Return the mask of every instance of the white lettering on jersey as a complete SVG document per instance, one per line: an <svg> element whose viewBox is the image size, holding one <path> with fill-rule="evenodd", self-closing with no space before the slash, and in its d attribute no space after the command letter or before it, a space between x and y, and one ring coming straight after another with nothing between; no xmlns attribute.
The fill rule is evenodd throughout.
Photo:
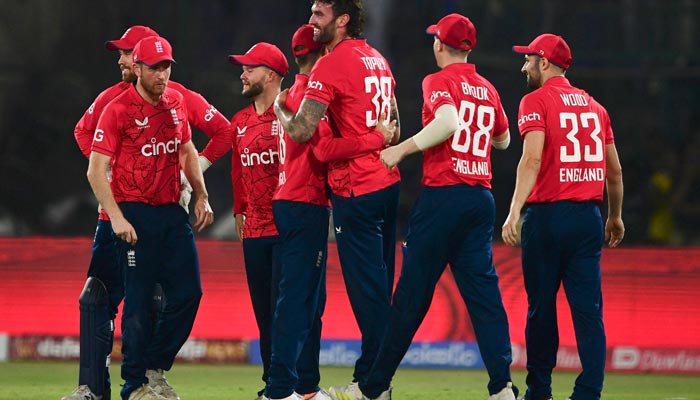
<svg viewBox="0 0 700 400"><path fill-rule="evenodd" d="M559 174L559 178L560 182L603 182L605 178L603 168L560 168Z"/></svg>
<svg viewBox="0 0 700 400"><path fill-rule="evenodd" d="M442 97L451 98L451 96L448 92L444 91L432 91L430 99L430 102L433 103L435 102L437 98Z"/></svg>
<svg viewBox="0 0 700 400"><path fill-rule="evenodd" d="M213 105L210 105L210 106L209 110L208 108L205 114L204 119L206 122L210 122L218 111Z"/></svg>
<svg viewBox="0 0 700 400"><path fill-rule="evenodd" d="M564 105L569 106L588 106L588 102L585 96L578 94L559 94L562 100Z"/></svg>
<svg viewBox="0 0 700 400"><path fill-rule="evenodd" d="M265 165L274 164L279 162L279 153L271 148L267 150L260 153L256 153L252 152L247 148L245 148L240 156L242 166L247 167L251 167L257 165Z"/></svg>
<svg viewBox="0 0 700 400"><path fill-rule="evenodd" d="M381 58L377 57L361 57L362 60L367 70L387 70L387 68L385 62Z"/></svg>
<svg viewBox="0 0 700 400"><path fill-rule="evenodd" d="M526 122L537 121L541 121L541 115L535 112L531 113L526 115L524 115L519 119L518 120L518 126L520 126Z"/></svg>
<svg viewBox="0 0 700 400"><path fill-rule="evenodd" d="M323 90L323 84L319 81L309 81L307 85L307 88L319 90Z"/></svg>
<svg viewBox="0 0 700 400"><path fill-rule="evenodd" d="M87 111L88 111L88 114L93 114L95 107L95 103L93 102L90 106Z"/></svg>
<svg viewBox="0 0 700 400"><path fill-rule="evenodd" d="M458 173L466 175L470 175L489 176L489 167L487 161L473 161L452 157L453 165L453 170Z"/></svg>
<svg viewBox="0 0 700 400"><path fill-rule="evenodd" d="M93 140L97 142L101 142L104 138L104 131L101 129L97 129L94 134Z"/></svg>
<svg viewBox="0 0 700 400"><path fill-rule="evenodd" d="M465 82L461 82L461 86L464 94L468 95L480 100L485 101L490 101L488 94L488 89L482 86L472 86Z"/></svg>
<svg viewBox="0 0 700 400"><path fill-rule="evenodd" d="M150 143L144 145L141 149L141 154L146 157L157 156L163 154L172 154L178 152L179 145L182 141L178 138L176 138L167 142L157 142L156 138L151 138Z"/></svg>

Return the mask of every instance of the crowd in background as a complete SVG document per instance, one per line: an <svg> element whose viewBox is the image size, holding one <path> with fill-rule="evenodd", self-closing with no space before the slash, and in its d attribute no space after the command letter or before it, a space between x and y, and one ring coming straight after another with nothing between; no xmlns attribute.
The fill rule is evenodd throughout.
<svg viewBox="0 0 700 400"><path fill-rule="evenodd" d="M436 69L424 28L448 13L456 11L469 17L478 26L478 45L471 59L500 92L513 131L519 100L527 90L519 70L524 59L511 51L512 44L523 43L542 32L560 33L573 48L574 65L566 74L573 84L585 88L609 110L625 176L626 244L700 245L700 169L696 164L700 154L700 55L696 38L700 32L700 4L693 0L583 0L573 3L550 0L490 0L468 1L446 0L367 0L368 21L365 37L388 58L397 82L397 95L404 139L420 129L421 78ZM288 50L293 31L309 17L310 2L259 0L255 2L212 0L202 4L183 0L164 2L110 2L77 0L67 3L48 0L31 0L0 3L0 167L3 182L0 189L0 236L47 235L72 236L92 234L97 206L85 176L87 165L73 138L73 127L99 91L120 79L116 56L104 48L104 43L134 23L151 26L171 41L178 63L173 66L172 78L201 93L228 118L248 101L240 95L240 70L228 63L227 54L240 54L258 41L268 41ZM206 235L222 238L234 238L231 193L230 162L219 162L205 175L217 224ZM510 149L493 155L493 191L497 207L496 238L500 238L499 228L506 216L522 141L515 136ZM419 189L419 178L404 179L401 185L400 236ZM403 177L420 175L420 155L407 158L400 166ZM195 144L205 144L205 135L195 132ZM283 82L283 88L290 86L294 78L290 73Z"/></svg>

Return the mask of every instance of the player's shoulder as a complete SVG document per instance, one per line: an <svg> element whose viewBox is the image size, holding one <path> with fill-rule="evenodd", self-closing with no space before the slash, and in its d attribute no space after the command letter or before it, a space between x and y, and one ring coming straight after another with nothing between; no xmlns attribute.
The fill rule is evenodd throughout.
<svg viewBox="0 0 700 400"><path fill-rule="evenodd" d="M94 102L96 105L100 104L105 105L121 95L129 89L132 83L121 81L120 82L105 89L97 96Z"/></svg>
<svg viewBox="0 0 700 400"><path fill-rule="evenodd" d="M252 114L254 112L253 105L252 103L251 103L238 111L234 114L231 120L232 125L233 124L240 124L245 123Z"/></svg>

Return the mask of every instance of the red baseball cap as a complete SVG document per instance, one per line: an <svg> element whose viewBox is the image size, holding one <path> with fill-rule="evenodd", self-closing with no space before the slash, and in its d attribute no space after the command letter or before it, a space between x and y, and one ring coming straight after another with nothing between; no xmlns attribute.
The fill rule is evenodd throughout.
<svg viewBox="0 0 700 400"><path fill-rule="evenodd" d="M546 33L537 37L527 46L513 46L513 51L520 54L535 55L548 59L552 63L564 69L568 69L572 63L572 55L569 47L562 37L557 35Z"/></svg>
<svg viewBox="0 0 700 400"><path fill-rule="evenodd" d="M133 63L142 63L151 67L159 63L167 61L171 62L175 62L175 61L172 55L172 48L169 42L165 38L158 36L149 36L139 41L135 46L132 53Z"/></svg>
<svg viewBox="0 0 700 400"><path fill-rule="evenodd" d="M294 56L304 55L317 50L323 47L323 43L316 42L313 40L314 30L314 26L310 24L304 24L297 29L292 38L292 52Z"/></svg>
<svg viewBox="0 0 700 400"><path fill-rule="evenodd" d="M120 39L105 42L105 46L109 51L122 50L132 50L141 39L150 36L158 36L158 33L149 27L140 25L136 25L127 29L121 37Z"/></svg>
<svg viewBox="0 0 700 400"><path fill-rule="evenodd" d="M249 66L253 67L258 66L264 66L271 69L282 77L287 73L289 66L286 57L278 47L272 44L264 42L259 42L251 47L244 55L229 55L229 60L232 64L239 65Z"/></svg>
<svg viewBox="0 0 700 400"><path fill-rule="evenodd" d="M470 50L474 48L477 42L476 35L476 29L470 20L466 17L457 13L453 13L442 18L437 24L431 25L425 30L429 34L436 35L440 41L454 48L465 50Z"/></svg>

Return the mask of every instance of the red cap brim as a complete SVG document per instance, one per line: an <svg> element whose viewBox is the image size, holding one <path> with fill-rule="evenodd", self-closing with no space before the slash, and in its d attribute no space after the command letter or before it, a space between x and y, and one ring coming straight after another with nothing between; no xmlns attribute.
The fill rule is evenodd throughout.
<svg viewBox="0 0 700 400"><path fill-rule="evenodd" d="M264 63L262 63L258 60L254 60L247 55L229 55L228 58L230 63L235 65L239 65L251 67L263 66L268 68L281 76L285 76L281 72L269 65Z"/></svg>
<svg viewBox="0 0 700 400"><path fill-rule="evenodd" d="M513 46L512 49L515 53L524 54L534 54L528 46Z"/></svg>
<svg viewBox="0 0 700 400"><path fill-rule="evenodd" d="M426 30L426 33L433 35L437 34L437 29L438 31L437 24L432 24L434 25L430 25Z"/></svg>
<svg viewBox="0 0 700 400"><path fill-rule="evenodd" d="M134 46L130 46L125 40L111 40L113 41L109 41L105 42L105 46L108 50L112 51L121 50L132 50Z"/></svg>

